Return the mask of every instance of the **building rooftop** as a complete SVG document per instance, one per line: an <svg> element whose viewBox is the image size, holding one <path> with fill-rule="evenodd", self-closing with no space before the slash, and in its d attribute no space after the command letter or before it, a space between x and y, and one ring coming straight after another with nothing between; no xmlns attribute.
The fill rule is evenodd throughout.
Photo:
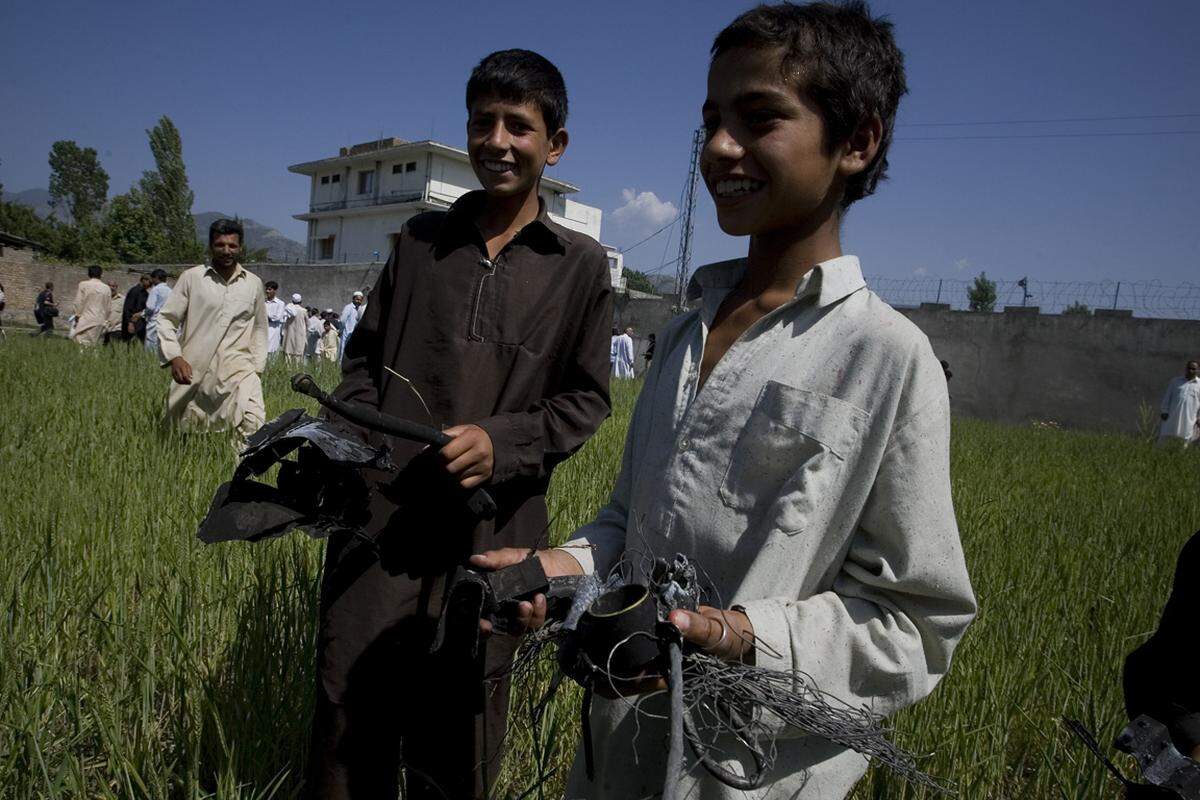
<svg viewBox="0 0 1200 800"><path fill-rule="evenodd" d="M381 139L340 148L338 156L290 165L287 170L299 174L312 175L332 168L345 167L364 160L365 155L387 158L395 157L400 158L416 153L430 151L467 163L469 159L466 150L430 140L410 142L393 137ZM578 193L578 187L563 181L543 176L542 185L565 194Z"/></svg>

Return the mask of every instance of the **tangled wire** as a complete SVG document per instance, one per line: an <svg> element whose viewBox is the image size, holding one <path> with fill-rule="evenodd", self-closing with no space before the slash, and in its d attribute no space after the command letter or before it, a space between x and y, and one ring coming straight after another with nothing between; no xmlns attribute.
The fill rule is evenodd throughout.
<svg viewBox="0 0 1200 800"><path fill-rule="evenodd" d="M820 737L851 749L913 783L941 792L950 788L921 771L914 756L892 743L881 717L865 707L853 707L820 689L812 677L798 670L782 671L718 659L702 651L686 648L666 618L676 608L693 610L715 596L711 583L694 562L679 554L670 561L638 555L639 563L620 563L605 581L593 576L583 582L565 619L549 624L525 638L512 668L517 675L530 672L541 658L553 651L560 668L535 713L534 723L566 675L585 686L583 717L584 752L591 776L591 750L588 714L593 687L606 686L619 695L621 686L645 676L629 675L629 652L639 648L644 659L648 640L654 643L655 657L647 670L665 676L672 705L667 718L671 728L667 773L664 777L664 800L672 799L682 784L685 741L697 763L722 782L740 790L757 788L776 761L778 737L785 731ZM655 625L649 629L620 630L608 638L598 634L593 612L621 588L645 585L654 602ZM742 776L721 766L721 762L736 755L734 748L749 756L755 767ZM645 710L642 703L630 703L635 713L650 718L664 718ZM613 618L630 609L626 608L602 617ZM635 575L645 578L644 584L634 580Z"/></svg>

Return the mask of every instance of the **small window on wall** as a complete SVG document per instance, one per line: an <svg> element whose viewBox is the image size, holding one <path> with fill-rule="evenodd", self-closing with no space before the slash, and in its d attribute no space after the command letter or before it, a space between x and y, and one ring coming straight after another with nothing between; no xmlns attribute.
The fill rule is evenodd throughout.
<svg viewBox="0 0 1200 800"><path fill-rule="evenodd" d="M329 236L318 240L319 246L319 259L324 260L331 260L334 256L334 235Z"/></svg>
<svg viewBox="0 0 1200 800"><path fill-rule="evenodd" d="M361 195L373 192L374 176L374 170L368 170L358 172L358 184L357 193Z"/></svg>
<svg viewBox="0 0 1200 800"><path fill-rule="evenodd" d="M403 174L403 164L396 164L392 166L392 174Z"/></svg>
<svg viewBox="0 0 1200 800"><path fill-rule="evenodd" d="M340 174L334 174L331 178L331 182L334 184L340 183Z"/></svg>
<svg viewBox="0 0 1200 800"><path fill-rule="evenodd" d="M408 162L405 166L405 172L415 172L416 168L416 162Z"/></svg>
<svg viewBox="0 0 1200 800"><path fill-rule="evenodd" d="M322 176L320 182L323 185L327 185L330 181L330 177L328 176Z"/></svg>

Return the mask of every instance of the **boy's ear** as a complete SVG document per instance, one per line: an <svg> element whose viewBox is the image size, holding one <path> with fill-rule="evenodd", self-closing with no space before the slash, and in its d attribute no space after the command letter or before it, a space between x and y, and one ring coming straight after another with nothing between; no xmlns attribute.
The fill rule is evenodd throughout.
<svg viewBox="0 0 1200 800"><path fill-rule="evenodd" d="M549 167L555 165L562 157L567 147L569 140L569 136L565 128L560 128L557 132L552 135L549 140L550 144L550 149L546 159L546 163Z"/></svg>
<svg viewBox="0 0 1200 800"><path fill-rule="evenodd" d="M842 153L839 164L840 171L846 176L851 176L862 172L872 163L879 150L884 126L879 115L872 115L860 123L858 127L842 147Z"/></svg>

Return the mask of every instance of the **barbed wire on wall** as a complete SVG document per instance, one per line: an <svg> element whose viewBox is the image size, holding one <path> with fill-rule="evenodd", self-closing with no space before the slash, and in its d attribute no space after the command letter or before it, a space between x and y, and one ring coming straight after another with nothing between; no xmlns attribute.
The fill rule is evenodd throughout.
<svg viewBox="0 0 1200 800"><path fill-rule="evenodd" d="M1072 281L1062 282L1028 279L1023 288L1018 280L996 280L996 312L1007 306L1037 306L1043 314L1058 314L1073 306L1085 306L1091 311L1098 309L1125 309L1140 317L1200 319L1200 284L1166 284L1156 281ZM895 307L916 307L924 303L948 303L952 309L965 310L968 306L968 290L975 281L960 279L919 278L901 279L867 276L867 283L873 291Z"/></svg>

